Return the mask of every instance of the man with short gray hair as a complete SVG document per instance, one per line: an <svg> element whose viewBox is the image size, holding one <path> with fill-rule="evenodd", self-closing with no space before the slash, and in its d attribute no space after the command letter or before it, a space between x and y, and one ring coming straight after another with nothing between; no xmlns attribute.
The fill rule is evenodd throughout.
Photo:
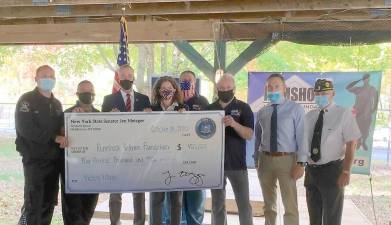
<svg viewBox="0 0 391 225"><path fill-rule="evenodd" d="M235 98L235 81L232 75L226 74L222 76L217 84L218 100L208 106L207 110L224 110L226 115L223 119L225 126L225 131L224 184L224 189L211 189L212 199L212 225L227 225L226 207L225 206L226 194L225 190L226 180L228 178L232 186L235 196L235 198L239 212L239 217L240 225L253 225L252 212L249 195L249 185L246 161L246 140L252 139L254 122L253 112L248 104Z"/></svg>
<svg viewBox="0 0 391 225"><path fill-rule="evenodd" d="M146 109L150 108L150 101L148 96L144 95L133 90L134 74L134 69L130 65L126 64L119 67L118 72L117 70L120 80L119 84L121 88L118 92L105 96L102 106L102 112L128 112L143 111ZM145 193L133 193L134 220L133 221L134 225L145 225ZM111 225L120 225L120 216L122 205L122 195L119 193L111 193L109 203Z"/></svg>

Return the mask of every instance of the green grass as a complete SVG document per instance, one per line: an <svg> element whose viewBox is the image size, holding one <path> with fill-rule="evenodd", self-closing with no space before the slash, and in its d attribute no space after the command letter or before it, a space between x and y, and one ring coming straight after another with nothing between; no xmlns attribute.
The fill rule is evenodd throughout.
<svg viewBox="0 0 391 225"><path fill-rule="evenodd" d="M17 224L19 218L13 219L1 218L0 216L0 224L2 225ZM63 223L61 215L58 215L54 214L52 220L51 225L63 225Z"/></svg>
<svg viewBox="0 0 391 225"><path fill-rule="evenodd" d="M1 171L0 174L0 181L15 181L19 182L23 181L24 177L23 175L23 171Z"/></svg>
<svg viewBox="0 0 391 225"><path fill-rule="evenodd" d="M358 175L361 177L357 178L353 178L352 177L351 182L347 188L346 192L352 195L370 195L370 183L369 178L368 176ZM372 179L372 184L374 195L385 195L383 194L391 195L391 177L390 175L387 175L383 176L374 176Z"/></svg>
<svg viewBox="0 0 391 225"><path fill-rule="evenodd" d="M9 138L7 139L0 138L0 157L9 158L7 159L13 158L17 158L19 155L15 148L14 139Z"/></svg>

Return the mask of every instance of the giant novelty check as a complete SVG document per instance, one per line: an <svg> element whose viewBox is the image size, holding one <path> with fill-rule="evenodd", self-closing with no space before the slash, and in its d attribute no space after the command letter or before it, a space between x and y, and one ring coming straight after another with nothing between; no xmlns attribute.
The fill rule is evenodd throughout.
<svg viewBox="0 0 391 225"><path fill-rule="evenodd" d="M222 123L224 111L209 111L205 112L159 112L143 113L65 113L65 131L69 141L69 146L66 150L65 157L66 162L65 167L66 189L67 193L132 192L149 192L183 190L214 189L223 187L224 159L224 127Z"/></svg>

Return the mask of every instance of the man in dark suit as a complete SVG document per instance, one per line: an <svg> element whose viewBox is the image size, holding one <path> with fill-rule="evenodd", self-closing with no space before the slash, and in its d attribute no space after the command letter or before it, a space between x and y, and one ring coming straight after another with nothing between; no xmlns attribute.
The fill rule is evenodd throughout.
<svg viewBox="0 0 391 225"><path fill-rule="evenodd" d="M120 85L121 89L116 93L111 94L104 97L102 108L102 112L128 112L143 111L146 109L150 108L150 101L148 96L142 94L134 91L132 87L134 79L134 71L132 67L128 65L124 65L119 67L118 72L117 70L120 80ZM145 225L145 193L133 193L134 218L133 225ZM121 194L110 194L109 204L111 225L120 225L120 216L122 204L122 198Z"/></svg>

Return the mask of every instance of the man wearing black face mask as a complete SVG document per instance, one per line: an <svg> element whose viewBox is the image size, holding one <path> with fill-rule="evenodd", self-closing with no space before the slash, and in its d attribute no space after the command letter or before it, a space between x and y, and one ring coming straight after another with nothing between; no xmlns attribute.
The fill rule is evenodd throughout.
<svg viewBox="0 0 391 225"><path fill-rule="evenodd" d="M225 146L224 179L225 185L227 177L230 180L234 193L239 212L239 217L240 225L253 225L252 215L252 211L249 198L249 186L246 162L246 140L251 139L253 134L254 120L253 112L248 104L239 100L234 97L235 82L233 75L225 74L221 78L217 84L218 95L219 99L207 107L208 110L224 110L226 115L223 120L225 127ZM222 189L215 189L211 190L212 196L212 225L223 225L227 224L225 204L225 187Z"/></svg>
<svg viewBox="0 0 391 225"><path fill-rule="evenodd" d="M144 111L150 109L150 101L148 96L142 94L134 91L132 87L134 79L134 71L131 66L126 64L127 65L120 66L117 72L119 76L121 89L116 93L111 94L104 97L102 108L102 112L127 112ZM133 198L134 216L133 225L145 225L145 193L133 193ZM120 225L120 216L122 205L122 198L121 194L112 193L114 194L110 194L109 206L110 210L110 217L111 225ZM131 131L129 133L131 136Z"/></svg>
<svg viewBox="0 0 391 225"><path fill-rule="evenodd" d="M64 225L89 225L92 217L93 216L98 199L98 194L69 194L65 193L65 156L63 151L63 161L61 173L61 187L62 213ZM79 82L77 92L78 100L76 104L70 108L64 111L66 113L75 112L79 113L86 112L99 112L92 104L95 95L94 88L93 84L87 80Z"/></svg>

